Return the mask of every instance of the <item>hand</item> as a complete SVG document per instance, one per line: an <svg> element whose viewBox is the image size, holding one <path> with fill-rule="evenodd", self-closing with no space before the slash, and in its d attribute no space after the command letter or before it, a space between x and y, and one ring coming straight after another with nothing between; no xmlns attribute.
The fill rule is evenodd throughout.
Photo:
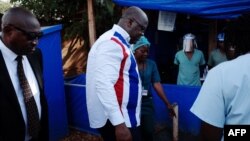
<svg viewBox="0 0 250 141"><path fill-rule="evenodd" d="M176 117L176 114L174 110L172 105L168 105L169 113L170 117Z"/></svg>
<svg viewBox="0 0 250 141"><path fill-rule="evenodd" d="M121 123L123 124L120 124L116 126L115 125L115 130L116 140L119 141L132 141L132 136L129 129L126 127L125 123Z"/></svg>

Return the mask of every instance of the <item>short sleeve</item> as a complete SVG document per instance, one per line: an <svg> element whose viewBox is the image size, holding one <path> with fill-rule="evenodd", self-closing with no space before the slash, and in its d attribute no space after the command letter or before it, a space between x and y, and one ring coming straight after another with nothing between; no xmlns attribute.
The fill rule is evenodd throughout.
<svg viewBox="0 0 250 141"><path fill-rule="evenodd" d="M212 70L210 70L206 79L202 86L197 98L196 99L190 110L193 113L198 117L205 122L217 127L222 128L223 128L225 120L225 108L222 91L222 81L220 76L221 76L219 69L214 70L213 68Z"/></svg>
<svg viewBox="0 0 250 141"><path fill-rule="evenodd" d="M178 51L175 55L174 62L174 64L179 65L179 60L178 59L179 53Z"/></svg>

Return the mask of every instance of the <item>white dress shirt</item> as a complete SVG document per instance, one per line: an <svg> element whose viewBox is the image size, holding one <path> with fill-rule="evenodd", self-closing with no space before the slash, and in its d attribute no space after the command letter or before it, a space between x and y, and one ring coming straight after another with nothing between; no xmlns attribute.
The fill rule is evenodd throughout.
<svg viewBox="0 0 250 141"><path fill-rule="evenodd" d="M18 101L20 106L24 121L26 125L26 133L25 140L29 140L30 136L29 138L27 127L27 116L26 111L23 94L20 85L17 73L17 61L15 60L17 56L17 55L3 44L2 40L0 40L0 49L1 51L10 77L15 90ZM23 57L22 61L25 75L31 88L32 92L34 96L35 102L36 102L39 114L39 118L41 118L41 112L40 97L40 93L38 85L38 83L35 76L30 64L26 56L23 56Z"/></svg>

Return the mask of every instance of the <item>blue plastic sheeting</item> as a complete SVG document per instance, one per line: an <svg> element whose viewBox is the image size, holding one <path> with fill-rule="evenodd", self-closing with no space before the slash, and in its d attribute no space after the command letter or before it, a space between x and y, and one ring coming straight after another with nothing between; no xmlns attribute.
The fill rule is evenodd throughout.
<svg viewBox="0 0 250 141"><path fill-rule="evenodd" d="M85 84L86 84L86 75L82 74L83 75L77 75L72 77L64 78L65 83L82 84L80 85Z"/></svg>
<svg viewBox="0 0 250 141"><path fill-rule="evenodd" d="M65 91L67 103L68 118L69 124L72 127L86 132L94 134L98 134L98 131L89 127L89 121L87 113L86 98L85 93L86 95L85 89L85 85L86 79L84 74L83 74L76 77L69 78L65 80Z"/></svg>
<svg viewBox="0 0 250 141"><path fill-rule="evenodd" d="M65 90L67 102L68 117L69 125L70 126L79 130L94 134L98 134L98 131L89 127L89 121L87 113L86 101L85 90L85 86L78 86L74 85L74 86L65 85Z"/></svg>
<svg viewBox="0 0 250 141"><path fill-rule="evenodd" d="M199 134L200 126L200 121L195 115L190 112L190 109L197 96L200 89L200 87L188 86L171 85L167 84L163 84L163 88L167 96L167 97L172 104L176 102L178 106L179 128L180 131L190 133L194 135L198 135ZM166 106L161 99L157 95L153 89L153 97L155 109L155 116L156 124L165 125L172 127L172 120L169 116L169 114L168 110Z"/></svg>
<svg viewBox="0 0 250 141"><path fill-rule="evenodd" d="M98 131L89 127L89 122L87 113L85 89L85 75L83 74L70 80L68 79L65 83L65 92L67 101L68 113L69 125L75 128L94 134L98 134ZM200 87L181 86L164 84L163 86L164 90L167 94L168 99L172 103L176 102L178 104L179 112L179 130L188 133L195 135L199 135L200 124L200 120L196 116L192 114L189 110L197 96L200 89ZM172 119L168 115L168 111L165 105L155 93L153 90L153 94L155 109L155 116L156 124L165 125L172 128Z"/></svg>
<svg viewBox="0 0 250 141"><path fill-rule="evenodd" d="M151 9L164 11L175 12L179 13L195 15L206 18L219 19L223 19L236 18L243 13L249 12L250 10L250 1L248 0L113 0L113 2L119 5L126 6L137 6L146 9Z"/></svg>
<svg viewBox="0 0 250 141"><path fill-rule="evenodd" d="M44 73L44 80L45 94L48 102L49 116L49 125L50 141L57 141L61 139L67 135L68 131L68 125L66 107L65 97L64 84L62 64L61 43L61 35L60 30L61 32L62 26L60 25L56 25L54 26L50 26L41 28L44 34L44 35L39 41L38 47L42 50L43 55Z"/></svg>

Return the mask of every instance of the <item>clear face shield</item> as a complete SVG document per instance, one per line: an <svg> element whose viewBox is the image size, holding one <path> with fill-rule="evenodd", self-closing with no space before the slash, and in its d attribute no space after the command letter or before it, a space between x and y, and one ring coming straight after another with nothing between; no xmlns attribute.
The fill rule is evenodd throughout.
<svg viewBox="0 0 250 141"><path fill-rule="evenodd" d="M186 52L191 52L195 49L193 48L197 48L197 44L195 40L195 36L192 34L186 34L183 39L183 51Z"/></svg>

